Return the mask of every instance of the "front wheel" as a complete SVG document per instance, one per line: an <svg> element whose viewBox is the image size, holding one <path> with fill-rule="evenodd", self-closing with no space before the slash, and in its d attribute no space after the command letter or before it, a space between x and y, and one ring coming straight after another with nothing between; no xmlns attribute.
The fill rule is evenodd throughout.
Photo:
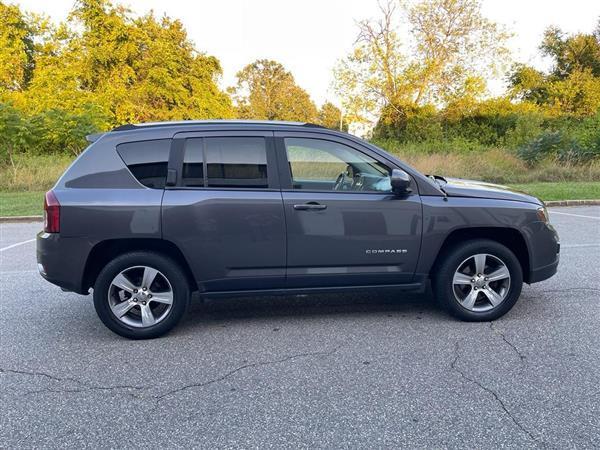
<svg viewBox="0 0 600 450"><path fill-rule="evenodd" d="M470 241L464 244L456 245L445 252L433 275L433 283L434 293L437 299L444 308L457 318L469 321L485 321L494 320L504 315L514 306L520 295L523 282L522 268L516 256L506 247L494 241L481 239Z"/></svg>
<svg viewBox="0 0 600 450"><path fill-rule="evenodd" d="M116 257L104 267L97 278L94 288L94 303L98 316L109 329L122 336L133 339L146 339L158 337L166 333L176 325L186 311L190 296L188 283L184 273L176 262L160 254L149 252L133 252Z"/></svg>

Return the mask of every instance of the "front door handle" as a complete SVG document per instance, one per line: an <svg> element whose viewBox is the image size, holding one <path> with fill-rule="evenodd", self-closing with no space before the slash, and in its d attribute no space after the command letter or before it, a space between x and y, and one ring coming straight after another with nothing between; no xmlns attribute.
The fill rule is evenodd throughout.
<svg viewBox="0 0 600 450"><path fill-rule="evenodd" d="M315 202L307 202L309 203L301 204L296 204L292 207L296 210L325 210L327 207L327 205L320 204Z"/></svg>

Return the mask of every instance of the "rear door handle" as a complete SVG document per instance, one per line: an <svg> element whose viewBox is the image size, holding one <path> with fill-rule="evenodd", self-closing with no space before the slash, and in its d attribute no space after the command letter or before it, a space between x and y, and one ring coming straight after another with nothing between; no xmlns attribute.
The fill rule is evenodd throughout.
<svg viewBox="0 0 600 450"><path fill-rule="evenodd" d="M327 207L327 205L320 204L315 202L307 202L309 203L301 204L296 204L292 207L296 210L325 210Z"/></svg>

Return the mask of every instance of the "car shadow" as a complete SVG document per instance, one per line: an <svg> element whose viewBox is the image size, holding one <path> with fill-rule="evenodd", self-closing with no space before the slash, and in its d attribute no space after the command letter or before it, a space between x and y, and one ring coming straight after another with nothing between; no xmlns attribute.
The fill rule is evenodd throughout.
<svg viewBox="0 0 600 450"><path fill-rule="evenodd" d="M294 317L298 318L334 316L358 316L384 313L388 313L418 319L435 316L446 316L436 303L430 291L423 294L410 294L398 292L357 293L331 294L319 294L284 296L252 297L221 299L201 299L193 298L187 314L178 329L182 330L188 327L197 327L199 322L204 324L240 321L252 319L264 319L286 317Z"/></svg>

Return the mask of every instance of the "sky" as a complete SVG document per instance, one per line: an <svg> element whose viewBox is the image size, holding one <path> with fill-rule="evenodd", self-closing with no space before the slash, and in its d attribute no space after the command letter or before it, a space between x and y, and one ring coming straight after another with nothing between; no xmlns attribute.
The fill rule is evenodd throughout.
<svg viewBox="0 0 600 450"><path fill-rule="evenodd" d="M182 21L197 49L218 58L223 66L222 87L235 85L235 73L248 63L260 58L273 59L280 62L293 73L297 83L307 91L319 106L326 100L338 103L331 89L332 70L336 62L350 51L357 35L356 20L378 17L378 0L139 0L112 0L128 6L137 14L142 14L152 9L158 15L164 14ZM545 29L550 25L556 25L567 32L592 32L600 14L600 0L483 0L482 7L485 16L505 26L515 34L509 46L516 61L531 64L541 69L547 68L549 62L540 57L538 47ZM47 14L56 21L64 20L75 0L8 0L28 11ZM492 94L500 94L504 84L499 80L490 80L489 84Z"/></svg>

